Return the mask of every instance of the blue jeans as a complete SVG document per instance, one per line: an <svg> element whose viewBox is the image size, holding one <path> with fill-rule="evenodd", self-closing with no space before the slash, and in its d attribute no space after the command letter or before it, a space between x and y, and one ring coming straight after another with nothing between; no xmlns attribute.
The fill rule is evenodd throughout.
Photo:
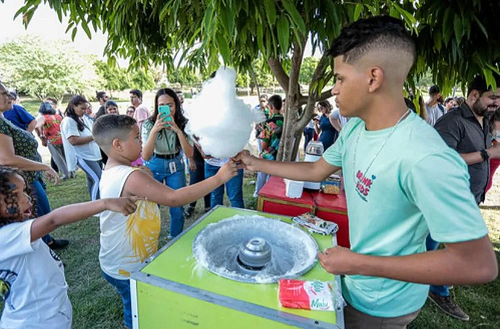
<svg viewBox="0 0 500 329"><path fill-rule="evenodd" d="M305 139L304 146L304 153L306 150L307 146L309 142L313 140L314 136L314 128L304 128L303 132L304 134Z"/></svg>
<svg viewBox="0 0 500 329"><path fill-rule="evenodd" d="M242 189L243 183L243 169L239 170L237 175L225 183L226 192L231 203L232 207L240 208L244 208L243 193ZM210 203L212 208L218 205L223 205L224 185L217 188L210 193ZM220 167L215 166L205 163L205 178L207 179L211 177L216 175Z"/></svg>
<svg viewBox="0 0 500 329"><path fill-rule="evenodd" d="M131 302L130 283L130 279L123 280L119 280L111 277L102 271L101 272L103 276L116 290L120 296L123 304L123 311L124 323L127 328L132 328L132 317Z"/></svg>
<svg viewBox="0 0 500 329"><path fill-rule="evenodd" d="M47 214L51 212L51 210L48 198L46 194L44 186L41 184L43 183L40 179L36 179L31 185L31 187L34 191L36 197L37 211L37 218ZM43 235L42 240L47 244L53 239L50 234L48 234L44 236Z"/></svg>
<svg viewBox="0 0 500 329"><path fill-rule="evenodd" d="M267 182L270 176L269 175L262 172L257 172L256 188L255 189L254 195L256 196Z"/></svg>
<svg viewBox="0 0 500 329"><path fill-rule="evenodd" d="M441 286L437 286L431 285L430 287L430 291L435 294L444 297L449 296L449 286L445 285ZM427 237L426 241L426 245L427 251L431 251L439 249L438 248L440 243L433 240L429 234Z"/></svg>
<svg viewBox="0 0 500 329"><path fill-rule="evenodd" d="M193 185L204 180L205 179L205 175L204 162L205 161L201 162L194 161L196 166L196 171L193 171L189 170L190 176L190 180L189 185ZM211 208L210 207L210 193L205 196L204 197L204 205L205 209ZM194 201L189 205L191 208L195 208L197 201Z"/></svg>
<svg viewBox="0 0 500 329"><path fill-rule="evenodd" d="M145 162L146 166L152 171L154 179L165 184L172 189L175 190L186 187L185 165L181 154L173 159L165 159L159 158L153 155L150 160ZM169 207L170 219L170 236L175 237L182 232L184 224L184 220L183 207ZM171 173L170 167L170 163L175 163L176 171Z"/></svg>

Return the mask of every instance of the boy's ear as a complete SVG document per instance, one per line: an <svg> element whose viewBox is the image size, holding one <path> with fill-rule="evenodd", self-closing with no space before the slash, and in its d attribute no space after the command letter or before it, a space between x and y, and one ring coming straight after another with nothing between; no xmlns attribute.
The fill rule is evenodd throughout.
<svg viewBox="0 0 500 329"><path fill-rule="evenodd" d="M118 138L114 138L116 139L113 139L112 143L112 147L116 150L120 152L124 149L123 148L121 142Z"/></svg>

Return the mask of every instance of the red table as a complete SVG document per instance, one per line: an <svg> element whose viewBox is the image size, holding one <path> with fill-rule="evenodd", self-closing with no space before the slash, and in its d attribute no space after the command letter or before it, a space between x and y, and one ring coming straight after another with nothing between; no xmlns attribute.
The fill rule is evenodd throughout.
<svg viewBox="0 0 500 329"><path fill-rule="evenodd" d="M285 184L282 178L272 176L259 192L258 203L257 207L259 211L290 216L297 216L309 212L314 213L316 205L312 197L309 193L303 193L301 198L295 199L286 197L285 190Z"/></svg>
<svg viewBox="0 0 500 329"><path fill-rule="evenodd" d="M295 199L286 197L285 190L285 184L282 178L278 177L272 176L264 186L259 193L258 203L257 207L259 211L290 216L296 216L308 212L312 213L322 219L334 222L340 227L337 236L338 245L350 248L349 239L349 233L346 198L343 190L340 195L330 195L314 191L304 190L301 198Z"/></svg>

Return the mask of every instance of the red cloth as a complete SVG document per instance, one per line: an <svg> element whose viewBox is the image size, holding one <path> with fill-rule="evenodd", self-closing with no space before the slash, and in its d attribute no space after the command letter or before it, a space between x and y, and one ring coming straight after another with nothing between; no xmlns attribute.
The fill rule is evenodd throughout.
<svg viewBox="0 0 500 329"><path fill-rule="evenodd" d="M490 175L488 184L486 188L486 193L489 191L492 186L493 180L493 178L495 174L495 172L500 165L500 159L490 159Z"/></svg>

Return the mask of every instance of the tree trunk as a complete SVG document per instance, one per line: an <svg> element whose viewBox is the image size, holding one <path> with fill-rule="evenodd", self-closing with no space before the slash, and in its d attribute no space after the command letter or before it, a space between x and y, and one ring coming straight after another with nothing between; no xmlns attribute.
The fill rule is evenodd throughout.
<svg viewBox="0 0 500 329"><path fill-rule="evenodd" d="M286 94L286 106L284 120L283 130L277 157L276 161L294 161L298 152L302 130L314 116L314 107L316 102L327 99L331 96L331 89L322 92L323 86L327 84L333 77L333 71L326 72L329 60L328 56L324 54L314 72L307 96L302 96L298 79L303 57L303 51L307 38L303 38L301 45L295 42L293 51L291 68L289 76L285 72L281 63L278 59L272 58L268 59L268 63L274 75ZM304 105L306 106L299 118L299 109Z"/></svg>

